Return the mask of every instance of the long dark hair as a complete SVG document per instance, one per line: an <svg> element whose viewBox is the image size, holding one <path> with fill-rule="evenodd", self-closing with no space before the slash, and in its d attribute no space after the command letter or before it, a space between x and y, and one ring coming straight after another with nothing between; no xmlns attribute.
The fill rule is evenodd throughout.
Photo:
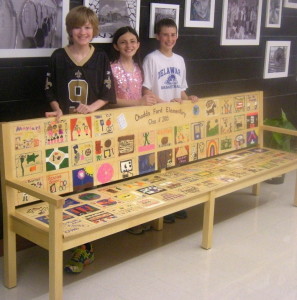
<svg viewBox="0 0 297 300"><path fill-rule="evenodd" d="M114 62L120 59L120 53L114 47L114 45L117 45L117 43L120 37L124 34L129 32L133 34L137 39L138 42L141 42L137 33L133 28L129 26L125 26L118 29L114 34L112 45L111 54L111 62ZM133 57L134 62L138 64L138 65L140 69L143 74L142 63L140 56L140 50L139 48Z"/></svg>

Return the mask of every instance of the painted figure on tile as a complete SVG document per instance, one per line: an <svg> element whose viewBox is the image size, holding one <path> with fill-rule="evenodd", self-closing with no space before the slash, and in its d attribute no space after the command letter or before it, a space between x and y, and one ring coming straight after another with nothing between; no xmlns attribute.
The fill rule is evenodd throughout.
<svg viewBox="0 0 297 300"><path fill-rule="evenodd" d="M120 170L123 179L126 178L133 176L134 172L133 164L133 160L131 159L127 159L129 160L121 161L120 162Z"/></svg>

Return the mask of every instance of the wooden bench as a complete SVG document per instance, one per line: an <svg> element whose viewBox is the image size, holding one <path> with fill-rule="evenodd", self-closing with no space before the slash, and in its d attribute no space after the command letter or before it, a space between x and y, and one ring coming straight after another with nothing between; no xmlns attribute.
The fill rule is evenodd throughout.
<svg viewBox="0 0 297 300"><path fill-rule="evenodd" d="M36 119L1 123L1 175L4 227L4 273L5 286L9 288L16 286L16 233L49 251L49 289L50 299L62 299L63 289L63 251L152 220L155 229L162 229L164 215L204 203L202 247L208 250L212 245L212 238L215 198L253 185L253 194L259 194L259 182L297 169L297 155L263 147L263 130L276 131L297 136L296 132L273 127L263 126L263 92L256 92L205 98L194 104L189 102L163 104L150 107L139 107L104 110L88 115L74 115L64 116L59 123L52 119ZM296 194L293 202L297 205Z"/></svg>

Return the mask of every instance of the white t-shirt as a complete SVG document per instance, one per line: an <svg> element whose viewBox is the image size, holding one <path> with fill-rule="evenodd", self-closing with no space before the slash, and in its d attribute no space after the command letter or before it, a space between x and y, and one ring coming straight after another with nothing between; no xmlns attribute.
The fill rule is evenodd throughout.
<svg viewBox="0 0 297 300"><path fill-rule="evenodd" d="M169 101L175 98L181 98L181 92L186 90L188 88L186 80L186 69L184 60L181 56L174 53L171 57L167 57L158 50L156 50L146 56L143 63L144 79L143 86L150 90L160 98L165 101Z"/></svg>

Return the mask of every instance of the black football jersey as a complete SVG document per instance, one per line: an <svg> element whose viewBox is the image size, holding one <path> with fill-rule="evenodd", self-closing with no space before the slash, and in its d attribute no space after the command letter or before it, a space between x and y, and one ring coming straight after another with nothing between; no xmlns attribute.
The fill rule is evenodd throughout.
<svg viewBox="0 0 297 300"><path fill-rule="evenodd" d="M116 99L110 63L105 52L91 47L90 55L80 62L78 64L71 55L67 47L58 49L54 51L51 57L49 68L47 75L45 91L46 97L49 102L54 100L58 101L63 114L68 114L81 103L89 105L99 99L106 101L110 103L115 103Z"/></svg>

